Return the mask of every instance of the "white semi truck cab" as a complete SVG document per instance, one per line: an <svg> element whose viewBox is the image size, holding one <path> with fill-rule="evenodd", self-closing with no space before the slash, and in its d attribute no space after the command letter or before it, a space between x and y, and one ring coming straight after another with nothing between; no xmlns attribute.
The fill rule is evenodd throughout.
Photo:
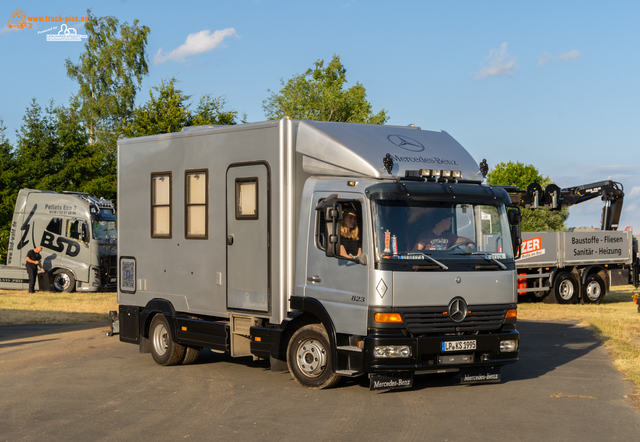
<svg viewBox="0 0 640 442"><path fill-rule="evenodd" d="M42 245L42 267L47 273L36 280L36 286L40 289L49 289L68 292L79 291L93 292L101 290L115 290L116 284L117 231L115 209L110 201L95 198L83 193L66 193L29 189L21 189L18 195L11 227L6 266L0 266L0 288L9 289L26 289L28 285L28 275L26 269L26 256L29 250ZM46 278L46 287L39 286L44 282L43 277Z"/></svg>
<svg viewBox="0 0 640 442"><path fill-rule="evenodd" d="M484 185L474 158L447 134L407 127L283 120L234 126L191 129L178 133L121 141L119 145L119 318L120 340L138 345L162 365L193 363L202 347L270 360L273 370L288 369L300 385L312 388L329 388L342 377L369 376L371 389L410 388L416 374L461 373L461 382L500 382L500 366L518 361L517 302L514 251L519 244L519 213L503 188Z"/></svg>

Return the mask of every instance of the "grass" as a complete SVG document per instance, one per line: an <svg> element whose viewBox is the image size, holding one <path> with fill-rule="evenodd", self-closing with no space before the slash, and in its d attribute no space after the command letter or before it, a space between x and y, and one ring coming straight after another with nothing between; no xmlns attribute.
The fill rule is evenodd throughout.
<svg viewBox="0 0 640 442"><path fill-rule="evenodd" d="M609 295L605 297L601 305L564 305L537 303L523 303L518 305L518 316L520 320L549 321L575 321L593 331L595 335L606 347L614 359L614 364L630 380L636 384L636 399L640 401L640 314L631 298L636 291L631 286L613 287ZM67 293L37 292L31 295L26 291L16 291L0 290L0 325L47 323L108 323L108 311L117 310L117 293Z"/></svg>
<svg viewBox="0 0 640 442"><path fill-rule="evenodd" d="M108 323L108 312L112 310L118 310L117 293L73 293L39 292L31 295L26 291L0 290L0 325L50 323Z"/></svg>
<svg viewBox="0 0 640 442"><path fill-rule="evenodd" d="M518 316L519 320L562 321L570 320L578 321L580 325L589 328L605 346L614 359L614 366L625 375L627 379L633 381L636 387L634 399L640 402L640 314L632 298L637 291L631 286L617 286L611 288L611 292L604 299L601 305L564 305L537 303L522 303L518 305Z"/></svg>

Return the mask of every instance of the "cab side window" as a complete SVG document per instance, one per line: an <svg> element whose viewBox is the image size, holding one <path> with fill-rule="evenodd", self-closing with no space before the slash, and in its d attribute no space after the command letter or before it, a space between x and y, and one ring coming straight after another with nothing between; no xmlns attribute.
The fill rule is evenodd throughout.
<svg viewBox="0 0 640 442"><path fill-rule="evenodd" d="M362 207L360 202L349 200L340 201L342 209L342 218L340 232L340 243L341 241L340 254L340 258L355 259L362 251L362 238L363 226ZM326 221L323 211L316 211L316 227L315 231L316 247L325 252L327 248L326 227Z"/></svg>
<svg viewBox="0 0 640 442"><path fill-rule="evenodd" d="M66 237L80 241L87 242L88 238L88 226L86 222L82 220L70 220L67 222Z"/></svg>
<svg viewBox="0 0 640 442"><path fill-rule="evenodd" d="M46 228L47 232L53 233L57 235L62 235L62 230L63 220L60 218L53 218L49 223Z"/></svg>

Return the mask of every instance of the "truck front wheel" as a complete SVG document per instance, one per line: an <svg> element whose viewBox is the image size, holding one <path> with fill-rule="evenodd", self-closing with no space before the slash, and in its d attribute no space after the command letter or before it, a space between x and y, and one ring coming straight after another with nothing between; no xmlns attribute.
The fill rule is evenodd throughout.
<svg viewBox="0 0 640 442"><path fill-rule="evenodd" d="M73 292L75 289L76 282L74 277L72 273L64 269L58 269L53 272L53 285L55 290L59 292Z"/></svg>
<svg viewBox="0 0 640 442"><path fill-rule="evenodd" d="M172 339L169 322L163 314L159 313L154 316L150 325L149 335L151 346L151 353L153 358L158 364L167 366L176 365L183 361L185 354L185 347L177 343Z"/></svg>
<svg viewBox="0 0 640 442"><path fill-rule="evenodd" d="M595 274L589 276L586 280L582 291L581 302L584 304L600 304L602 300L606 293L605 284L601 277Z"/></svg>
<svg viewBox="0 0 640 442"><path fill-rule="evenodd" d="M294 334L289 342L287 350L287 362L289 370L293 377L301 386L314 389L323 389L333 386L340 380L340 376L334 373L329 340L326 330L321 324L311 324L298 329Z"/></svg>
<svg viewBox="0 0 640 442"><path fill-rule="evenodd" d="M575 276L570 273L562 273L556 277L553 285L554 287L552 291L544 299L545 303L564 304L575 304L578 298L578 284Z"/></svg>

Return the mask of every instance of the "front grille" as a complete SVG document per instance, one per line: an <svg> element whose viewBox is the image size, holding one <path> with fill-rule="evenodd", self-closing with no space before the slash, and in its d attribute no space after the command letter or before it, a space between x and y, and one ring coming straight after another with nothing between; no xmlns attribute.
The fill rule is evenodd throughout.
<svg viewBox="0 0 640 442"><path fill-rule="evenodd" d="M399 308L396 310L401 314L408 332L414 334L437 333L471 332L480 331L491 331L498 330L503 324L507 310L513 306L509 305L480 305L478 306L468 306L468 313L465 319L461 322L457 323L452 320L447 312L449 307Z"/></svg>
<svg viewBox="0 0 640 442"><path fill-rule="evenodd" d="M116 285L115 279L117 276L117 255L104 255L100 257L100 281L102 288L115 288L117 284Z"/></svg>

